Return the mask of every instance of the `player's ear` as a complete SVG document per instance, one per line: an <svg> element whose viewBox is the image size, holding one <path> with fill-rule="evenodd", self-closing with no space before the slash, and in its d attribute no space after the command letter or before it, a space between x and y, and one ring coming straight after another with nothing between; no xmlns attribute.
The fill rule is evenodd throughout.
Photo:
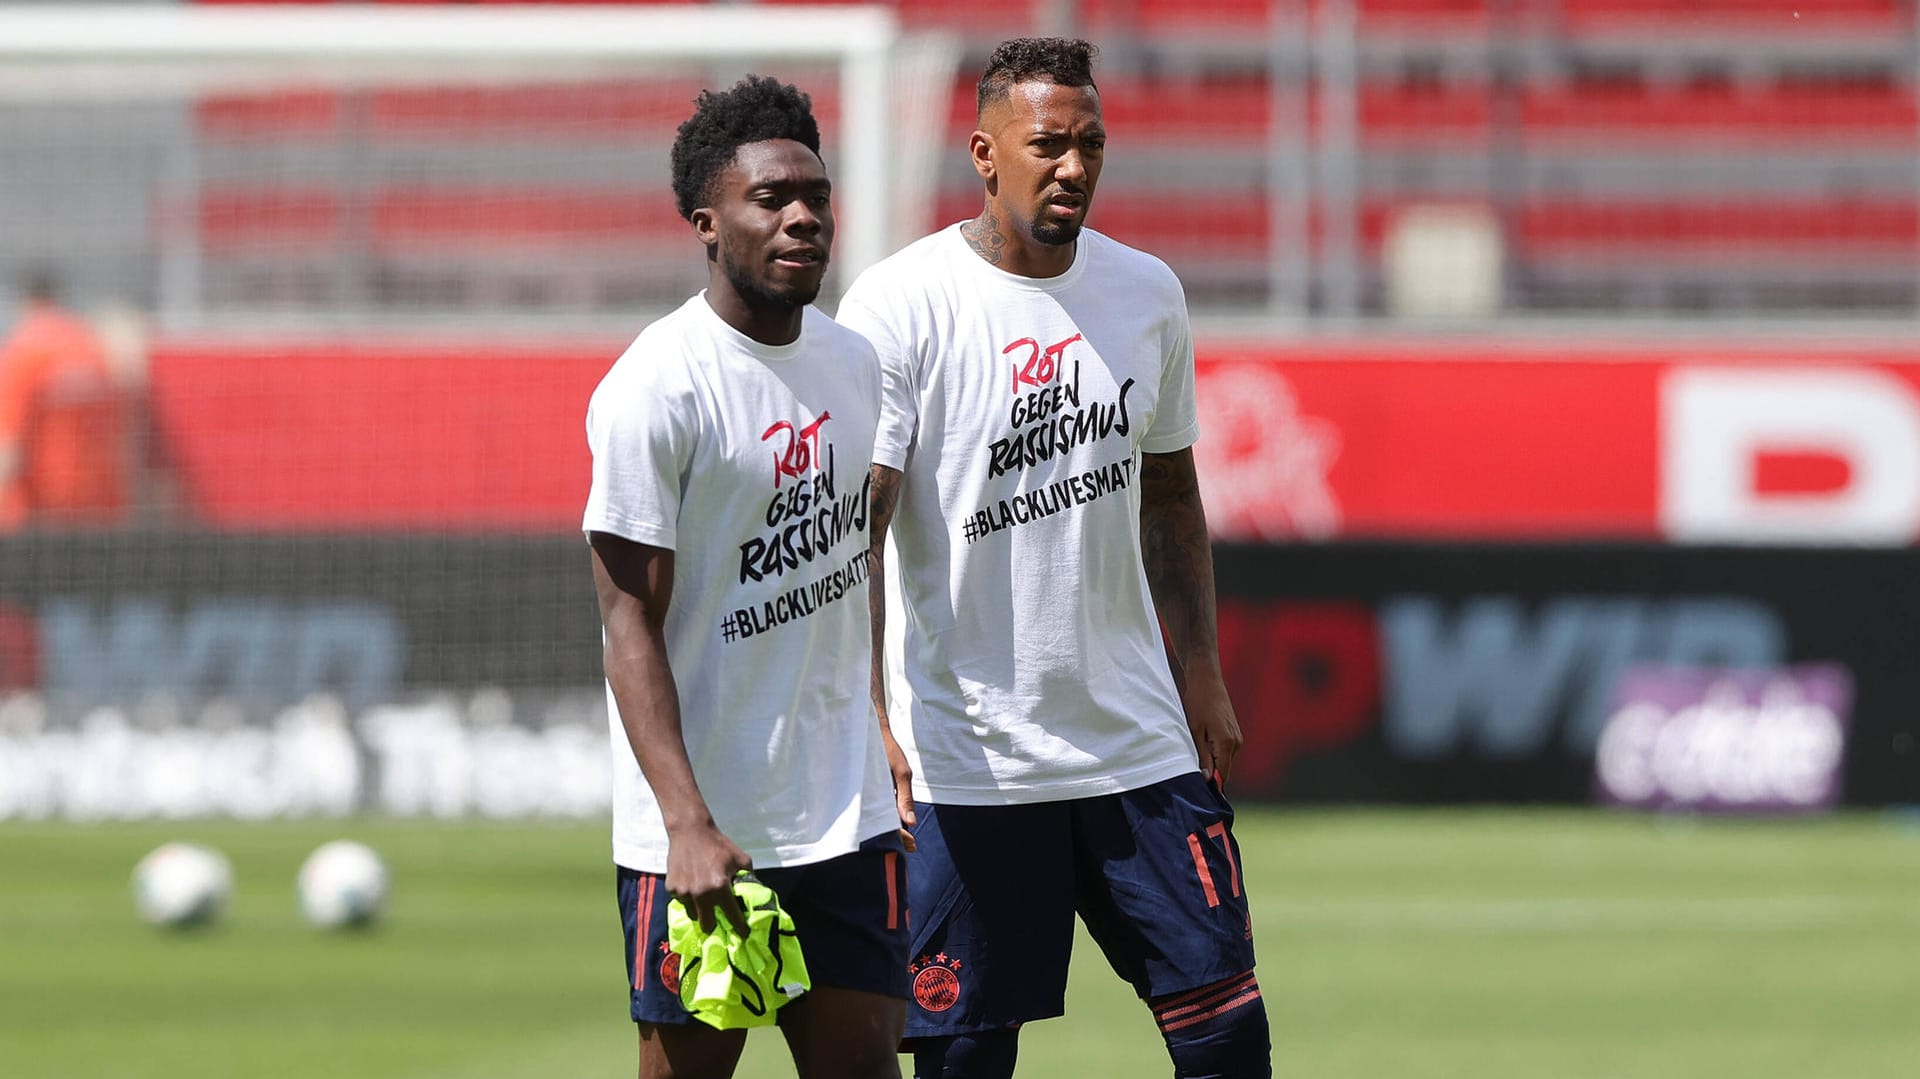
<svg viewBox="0 0 1920 1079"><path fill-rule="evenodd" d="M974 167L983 180L992 181L996 173L994 161L995 150L993 137L982 130L976 130L971 134L969 144L970 158Z"/></svg>
<svg viewBox="0 0 1920 1079"><path fill-rule="evenodd" d="M694 209L688 219L696 238L705 246L713 246L718 240L716 214L711 208L703 207Z"/></svg>

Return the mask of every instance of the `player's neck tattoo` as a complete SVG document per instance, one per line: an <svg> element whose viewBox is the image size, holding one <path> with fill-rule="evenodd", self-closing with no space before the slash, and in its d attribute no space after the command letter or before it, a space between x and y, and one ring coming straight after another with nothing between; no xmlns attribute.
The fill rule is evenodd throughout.
<svg viewBox="0 0 1920 1079"><path fill-rule="evenodd" d="M962 224L961 231L967 243L976 254L991 265L1000 266L1003 260L1006 240L1000 229L1000 222L989 204L977 218Z"/></svg>

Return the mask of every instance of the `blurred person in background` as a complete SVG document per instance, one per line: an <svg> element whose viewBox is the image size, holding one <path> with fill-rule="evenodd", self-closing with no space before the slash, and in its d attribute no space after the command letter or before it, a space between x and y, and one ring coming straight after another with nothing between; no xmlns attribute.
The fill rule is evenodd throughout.
<svg viewBox="0 0 1920 1079"><path fill-rule="evenodd" d="M681 1004L679 959L667 947L668 900L679 899L706 929L719 918L746 925L731 883L750 867L792 915L814 988L779 1011L779 1022L802 1078L896 1079L907 988L906 870L900 806L879 724L865 701L873 644L868 635L866 482L880 406L880 372L870 345L814 308L835 234L828 179L809 97L792 86L752 75L724 93L703 92L671 149L676 206L706 253L709 287L642 332L593 393L586 425L594 464L585 520L603 626L614 764L613 853L642 1078L730 1076L747 1033L697 1023Z"/></svg>
<svg viewBox="0 0 1920 1079"><path fill-rule="evenodd" d="M876 567L890 524L894 550L886 581L899 603L875 602L875 636L888 644L872 693L911 766L917 849L911 882L914 994L906 1025L919 1079L1011 1076L1021 1024L1062 1014L1076 911L1112 966L1150 1007L1179 1077L1271 1075L1269 1029L1254 968L1250 914L1223 787L1243 738L1219 669L1211 550L1191 449L1197 437L1193 348L1182 286L1163 262L1084 227L1107 144L1088 42L1044 37L1001 43L979 81L971 159L986 188L981 215L916 242L864 273L846 295L837 317L873 341L883 366L884 407L872 481Z"/></svg>
<svg viewBox="0 0 1920 1079"><path fill-rule="evenodd" d="M59 527L113 524L122 520L128 505L128 459L124 440L125 402L101 341L87 323L61 305L58 286L51 272L37 269L24 280L22 316L0 350L0 528L11 530L30 525Z"/></svg>

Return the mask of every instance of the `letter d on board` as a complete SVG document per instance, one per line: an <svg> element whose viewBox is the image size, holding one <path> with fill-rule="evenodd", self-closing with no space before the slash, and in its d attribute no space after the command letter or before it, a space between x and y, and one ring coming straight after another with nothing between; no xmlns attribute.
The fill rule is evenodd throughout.
<svg viewBox="0 0 1920 1079"><path fill-rule="evenodd" d="M1865 367L1809 367L1791 368L1677 368L1666 375L1661 388L1661 522L1668 538L1688 542L1778 542L1906 545L1920 538L1920 399L1906 381L1888 371ZM1813 455L1842 462L1844 481L1833 489L1808 492L1769 492L1758 481L1762 457L1783 454Z"/></svg>

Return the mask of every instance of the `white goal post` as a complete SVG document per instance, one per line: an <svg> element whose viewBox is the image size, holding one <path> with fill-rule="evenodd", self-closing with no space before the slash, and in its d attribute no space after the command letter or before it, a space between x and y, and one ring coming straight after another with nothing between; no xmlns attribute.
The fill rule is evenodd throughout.
<svg viewBox="0 0 1920 1079"><path fill-rule="evenodd" d="M485 79L509 87L517 80L619 79L676 65L736 76L769 61L809 65L808 71L831 72L838 126L828 133L840 229L835 272L840 285L908 239L920 225L932 166L926 158L941 141L958 48L946 39L903 36L893 13L884 7L752 5L662 6L233 6L90 4L81 6L0 5L0 113L24 104L79 99L141 101L158 89L177 94L270 92L276 84L406 86ZM178 242L159 258L173 263L156 271L152 301L163 318L170 312L192 322L202 281ZM176 186L183 171L197 184L197 162L171 168Z"/></svg>

